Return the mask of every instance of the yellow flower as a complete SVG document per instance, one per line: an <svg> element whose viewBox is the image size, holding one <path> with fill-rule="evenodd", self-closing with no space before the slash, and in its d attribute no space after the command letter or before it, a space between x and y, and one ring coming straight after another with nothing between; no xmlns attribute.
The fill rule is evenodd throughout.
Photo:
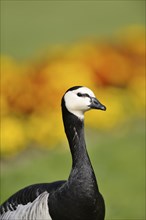
<svg viewBox="0 0 146 220"><path fill-rule="evenodd" d="M11 117L3 117L1 123L1 151L2 155L11 154L15 154L17 153L24 148L25 145L26 147L26 140L24 130L21 121L15 118Z"/></svg>

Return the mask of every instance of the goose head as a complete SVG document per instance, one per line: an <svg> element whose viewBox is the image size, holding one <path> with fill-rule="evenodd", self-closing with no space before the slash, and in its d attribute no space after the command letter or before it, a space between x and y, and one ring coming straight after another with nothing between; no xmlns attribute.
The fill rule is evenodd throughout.
<svg viewBox="0 0 146 220"><path fill-rule="evenodd" d="M92 109L106 110L106 107L102 104L99 101L95 96L94 94L89 88L81 86L76 86L69 89L68 89L63 97L64 104L67 110L71 113L78 117L78 118L83 119L84 117L84 113L89 110Z"/></svg>

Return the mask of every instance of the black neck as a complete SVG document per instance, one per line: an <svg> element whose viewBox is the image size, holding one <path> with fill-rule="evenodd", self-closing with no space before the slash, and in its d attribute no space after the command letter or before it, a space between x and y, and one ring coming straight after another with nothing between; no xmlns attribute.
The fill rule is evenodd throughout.
<svg viewBox="0 0 146 220"><path fill-rule="evenodd" d="M84 121L80 120L79 118L69 112L68 111L63 120L64 121L64 125L65 131L69 144L71 152L72 158L73 165L72 163L73 168L82 165L79 163L88 162L89 164L89 158L86 149L85 141L84 136Z"/></svg>
<svg viewBox="0 0 146 220"><path fill-rule="evenodd" d="M84 179L83 180L83 181L88 180L86 179L93 181L94 178L95 183L96 185L96 180L92 166L87 152L86 147L84 135L84 120L79 119L78 117L71 113L66 109L65 105L62 105L62 110L63 120L64 124L65 132L66 133L70 148L72 157L72 170L70 174L69 180L72 179L74 179L74 176L78 176Z"/></svg>
<svg viewBox="0 0 146 220"><path fill-rule="evenodd" d="M49 196L49 207L51 215L55 220L62 219L70 220L79 219L79 220L84 219L84 220L91 219L95 220L96 219L102 220L104 219L103 215L101 211L104 209L103 200L100 195L94 173L86 148L84 136L84 121L80 119L73 114L68 111L65 106L64 99L62 99L62 113L64 125L65 130L69 144L72 156L72 169L68 180L59 188Z"/></svg>

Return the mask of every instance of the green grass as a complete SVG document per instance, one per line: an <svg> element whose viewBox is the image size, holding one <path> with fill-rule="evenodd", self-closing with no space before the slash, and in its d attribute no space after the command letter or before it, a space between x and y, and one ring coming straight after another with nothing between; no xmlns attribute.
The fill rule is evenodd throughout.
<svg viewBox="0 0 146 220"><path fill-rule="evenodd" d="M141 121L134 121L134 122L126 124L113 131L105 133L88 130L86 128L86 137L88 149L90 156L97 178L100 190L104 196L106 205L106 220L145 220L145 144L144 146L145 138L144 123ZM30 184L42 182L49 182L61 179L67 179L70 171L71 163L71 156L66 145L66 148L58 147L53 150L45 151L33 148L29 149L17 158L13 158L9 160L2 160L1 167L1 202L5 200L9 196L19 189Z"/></svg>

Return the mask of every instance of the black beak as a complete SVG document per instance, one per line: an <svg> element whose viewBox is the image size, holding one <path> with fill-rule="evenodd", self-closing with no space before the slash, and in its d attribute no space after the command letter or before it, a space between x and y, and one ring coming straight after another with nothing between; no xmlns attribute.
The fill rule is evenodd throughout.
<svg viewBox="0 0 146 220"><path fill-rule="evenodd" d="M92 97L91 100L90 108L93 109L97 109L104 110L105 112L106 108L106 107L97 100L96 98Z"/></svg>

